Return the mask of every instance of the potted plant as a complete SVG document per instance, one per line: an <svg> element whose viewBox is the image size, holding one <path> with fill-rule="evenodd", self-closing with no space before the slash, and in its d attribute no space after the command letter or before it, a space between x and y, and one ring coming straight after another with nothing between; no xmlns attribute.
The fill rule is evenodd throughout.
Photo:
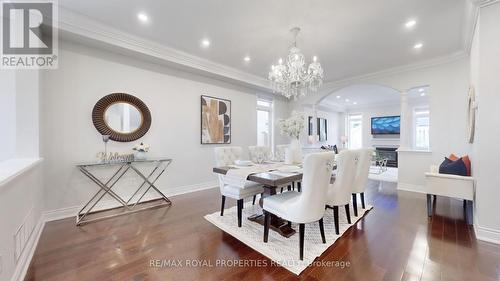
<svg viewBox="0 0 500 281"><path fill-rule="evenodd" d="M293 111L291 117L284 119L279 119L277 123L281 134L287 136L291 138L291 142L288 151L289 157L284 157L290 159L285 162L295 162L297 163L302 161L302 152L300 143L299 138L305 127L305 115L301 112Z"/></svg>
<svg viewBox="0 0 500 281"><path fill-rule="evenodd" d="M149 150L150 146L148 145L146 145L141 142L139 145L135 145L133 148L134 152L135 151L134 155L134 159L139 160L143 160L147 159L147 154L146 154Z"/></svg>

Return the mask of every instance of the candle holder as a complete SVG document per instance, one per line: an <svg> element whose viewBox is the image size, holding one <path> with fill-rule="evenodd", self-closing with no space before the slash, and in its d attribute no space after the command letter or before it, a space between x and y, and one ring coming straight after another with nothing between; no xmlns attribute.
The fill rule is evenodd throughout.
<svg viewBox="0 0 500 281"><path fill-rule="evenodd" d="M103 161L106 162L108 158L107 149L107 144L110 138L110 135L102 135L102 139L104 143L105 148L104 149L104 157Z"/></svg>

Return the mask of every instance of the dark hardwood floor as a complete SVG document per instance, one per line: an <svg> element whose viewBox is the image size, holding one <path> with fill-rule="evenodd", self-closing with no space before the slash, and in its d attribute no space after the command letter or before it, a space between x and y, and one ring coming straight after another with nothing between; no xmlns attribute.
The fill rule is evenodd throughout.
<svg viewBox="0 0 500 281"><path fill-rule="evenodd" d="M51 222L45 227L26 277L27 280L233 280L484 280L500 280L500 247L476 240L473 229L465 224L462 201L438 197L433 219L427 219L425 196L407 192L379 192L374 185L367 189L367 202L375 207L317 260L349 262L350 266L314 266L307 269L298 277L279 266L258 267L255 263L264 261L270 263L268 259L211 224L202 217L206 214L218 211L220 200L218 188L174 197L172 207L145 211L76 227L74 218ZM228 267L215 266L217 260L236 260L245 260L254 266ZM155 267L150 265L153 260L180 260L184 267ZM201 267L187 267L185 261L197 259L211 263ZM235 205L235 200L227 199L227 207Z"/></svg>

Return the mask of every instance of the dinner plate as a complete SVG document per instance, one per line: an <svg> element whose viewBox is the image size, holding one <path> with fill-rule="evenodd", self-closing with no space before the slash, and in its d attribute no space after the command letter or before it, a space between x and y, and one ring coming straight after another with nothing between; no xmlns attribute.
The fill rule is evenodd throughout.
<svg viewBox="0 0 500 281"><path fill-rule="evenodd" d="M253 162L249 160L236 160L234 161L235 165L240 166L252 166L253 164Z"/></svg>

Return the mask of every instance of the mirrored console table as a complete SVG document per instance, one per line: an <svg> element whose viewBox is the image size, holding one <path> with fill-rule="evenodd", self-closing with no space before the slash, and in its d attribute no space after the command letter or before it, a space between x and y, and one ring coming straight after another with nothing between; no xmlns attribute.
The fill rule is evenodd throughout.
<svg viewBox="0 0 500 281"><path fill-rule="evenodd" d="M154 185L171 163L173 159L164 158L137 160L122 162L106 162L84 163L76 165L79 170L100 188L81 209L77 214L76 221L77 226L94 221L126 214L148 209L171 205L171 201ZM130 169L140 178L142 182L129 198L126 200L117 194L113 189L116 184ZM106 193L122 205L120 206L106 209L94 210L99 202L104 198ZM100 168L114 169L114 171L109 179L103 181L96 177L94 173ZM152 189L160 195L158 199L143 201L144 196ZM137 167L139 165L149 165L153 167L151 171L147 176L140 171Z"/></svg>

